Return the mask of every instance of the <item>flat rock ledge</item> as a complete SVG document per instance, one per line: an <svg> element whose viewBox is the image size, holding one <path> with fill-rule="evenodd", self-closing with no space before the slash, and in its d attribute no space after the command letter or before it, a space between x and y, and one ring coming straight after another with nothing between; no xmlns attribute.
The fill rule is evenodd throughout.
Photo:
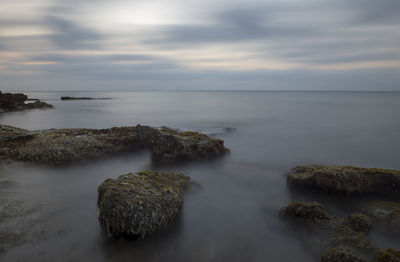
<svg viewBox="0 0 400 262"><path fill-rule="evenodd" d="M184 203L184 192L190 188L193 183L190 178L182 174L170 173L159 173L152 171L142 171L139 172L122 175L115 179L106 179L98 188L98 198L97 202L99 210L99 220L100 224L110 238L119 237L133 237L138 236L143 237L158 232L173 221L182 208Z"/></svg>
<svg viewBox="0 0 400 262"><path fill-rule="evenodd" d="M47 103L41 101L37 99L28 99L27 95L20 93L13 94L11 93L2 93L0 90L0 113L6 112L23 110L30 109L39 109L52 108L53 106ZM30 103L26 103L26 101L35 101Z"/></svg>
<svg viewBox="0 0 400 262"><path fill-rule="evenodd" d="M349 194L375 194L399 196L400 194L400 171L374 168L365 168L349 166L332 166L310 165L308 166L299 166L291 170L287 175L287 181L289 185L315 189L327 192Z"/></svg>
<svg viewBox="0 0 400 262"><path fill-rule="evenodd" d="M376 244L369 240L368 235L373 226L371 219L367 215L360 213L354 213L343 219L332 216L331 217L323 205L317 202L293 202L280 209L280 217L286 222L295 228L295 232L300 237L302 241L311 251L315 256L320 257L320 261L325 262L400 262L400 251L389 248L385 250L381 250Z"/></svg>
<svg viewBox="0 0 400 262"><path fill-rule="evenodd" d="M117 127L106 129L55 129L35 131L30 131L10 126L0 125L0 161L23 161L54 165L60 165L78 162L82 162L121 152L133 151L145 147L149 148L154 161L165 162L172 162L180 160L194 160L217 157L230 151L225 147L223 140L212 138L197 132L178 132L166 127L160 128L154 128L146 126Z"/></svg>

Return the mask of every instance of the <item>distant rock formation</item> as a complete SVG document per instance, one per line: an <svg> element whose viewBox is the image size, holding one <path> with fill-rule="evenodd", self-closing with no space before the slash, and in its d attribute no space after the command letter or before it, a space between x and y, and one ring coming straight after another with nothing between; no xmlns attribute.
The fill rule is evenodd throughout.
<svg viewBox="0 0 400 262"><path fill-rule="evenodd" d="M84 97L76 97L64 96L60 98L62 99L60 100L107 100L112 98L100 98Z"/></svg>
<svg viewBox="0 0 400 262"><path fill-rule="evenodd" d="M173 220L183 207L183 196L185 191L190 188L193 183L190 178L182 174L168 173L159 173L152 171L142 171L139 172L122 175L115 179L106 179L98 188L98 198L97 202L99 210L99 222L109 237L130 236L139 236L143 237L158 232Z"/></svg>
<svg viewBox="0 0 400 262"><path fill-rule="evenodd" d="M327 192L350 194L367 194L400 195L400 171L396 170L391 170L372 168L365 168L349 166L333 166L312 165L308 166L299 166L291 170L287 175L287 181L289 185L300 187L305 187L320 190Z"/></svg>
<svg viewBox="0 0 400 262"><path fill-rule="evenodd" d="M230 151L224 145L222 140L214 138L195 132L181 132L175 131L169 128L154 128L146 126L117 127L106 129L55 129L35 131L30 131L9 126L0 125L0 160L23 161L54 165L66 164L76 162L83 162L87 160L95 159L120 152L132 151L144 147L148 147L152 154L154 161L161 162L172 162L182 160L193 160L210 158L222 155Z"/></svg>
<svg viewBox="0 0 400 262"><path fill-rule="evenodd" d="M9 93L2 93L0 90L0 113L5 112L16 111L20 110L33 109L37 109L52 108L53 106L44 102L40 101L37 99L28 99L28 98L25 94L19 93L15 94ZM27 101L34 101L36 102L28 103L24 103Z"/></svg>

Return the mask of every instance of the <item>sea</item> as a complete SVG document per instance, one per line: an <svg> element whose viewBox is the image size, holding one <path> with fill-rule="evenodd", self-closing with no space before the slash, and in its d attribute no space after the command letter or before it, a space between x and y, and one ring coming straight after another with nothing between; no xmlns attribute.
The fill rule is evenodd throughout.
<svg viewBox="0 0 400 262"><path fill-rule="evenodd" d="M0 123L32 130L56 128L108 128L118 126L150 125L156 127L163 126L201 132L224 140L231 153L224 157L207 161L194 161L169 165L154 165L147 149L82 164L54 167L23 163L6 164L0 167L0 191L4 210L13 210L0 223L0 230L10 230L17 235L7 240L15 246L0 254L0 261L194 261L320 261L306 243L285 223L279 218L279 209L293 201L320 201L333 216L344 217L360 209L372 197L358 196L340 196L302 190L295 191L287 186L285 174L298 165L316 164L329 165L347 165L393 169L400 169L400 92L228 91L146 91L140 92L48 91L44 92L25 92L31 98L38 98L53 105L54 109L21 111L0 114ZM156 234L145 238L108 240L98 224L97 187L105 179L140 170L175 171L189 176L200 185L185 194L184 208L178 217L167 227ZM371 233L370 238L381 248L390 247L400 249L400 240L379 233ZM62 101L61 96L108 98L103 100L84 100ZM14 206L6 208L7 203Z"/></svg>

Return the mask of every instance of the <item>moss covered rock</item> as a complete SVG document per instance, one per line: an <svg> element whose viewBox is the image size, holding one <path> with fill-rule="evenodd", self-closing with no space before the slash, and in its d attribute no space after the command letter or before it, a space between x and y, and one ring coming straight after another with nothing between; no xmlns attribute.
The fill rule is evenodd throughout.
<svg viewBox="0 0 400 262"><path fill-rule="evenodd" d="M136 130L137 133L147 145L151 152L154 160L162 162L169 162L177 160L187 160L211 158L217 156L227 153L229 150L224 145L224 141L219 139L209 137L209 136L196 132L189 131L181 132L167 127L157 128L153 128L146 126L137 125Z"/></svg>
<svg viewBox="0 0 400 262"><path fill-rule="evenodd" d="M343 248L326 248L321 254L321 262L367 262L367 261L351 250Z"/></svg>
<svg viewBox="0 0 400 262"><path fill-rule="evenodd" d="M97 202L99 210L99 220L101 225L110 236L145 236L159 231L173 220L182 208L184 201L183 199L184 191L191 187L193 182L186 176L182 174L168 173L159 173L152 171L144 171L133 173L122 175L115 179L106 179L98 188L98 198Z"/></svg>
<svg viewBox="0 0 400 262"><path fill-rule="evenodd" d="M374 201L365 205L362 211L367 215L372 218L373 222L379 226L383 226L384 230L394 233L400 233L400 203L388 201Z"/></svg>
<svg viewBox="0 0 400 262"><path fill-rule="evenodd" d="M371 168L364 168L349 166L331 166L312 165L308 166L298 166L290 171L287 176L287 181L289 185L301 187L306 187L321 190L327 192L354 194L360 194L369 193L389 195L400 195L400 171L396 170L391 170Z"/></svg>
<svg viewBox="0 0 400 262"><path fill-rule="evenodd" d="M389 248L384 251L378 256L378 262L400 262L400 251L397 251L391 248Z"/></svg>
<svg viewBox="0 0 400 262"><path fill-rule="evenodd" d="M327 262L344 261L385 261L380 258L385 257L395 258L399 251L392 250L393 252L384 251L380 249L368 238L368 234L372 228L372 223L370 218L364 214L360 213L354 213L343 219L330 216L322 205L316 202L293 202L280 210L280 215L284 218L291 218L288 221L296 227L301 229L301 237L304 243L308 244L309 248L315 252L321 254L321 261ZM309 242L310 238L317 238L317 241Z"/></svg>
<svg viewBox="0 0 400 262"><path fill-rule="evenodd" d="M99 158L103 156L126 151L132 151L144 147L148 147L152 154L154 160L167 160L170 162L187 159L193 160L218 156L230 151L223 144L222 140L211 138L203 134L192 132L179 132L164 128L162 129L143 126L119 127L104 129L56 129L36 131L30 131L9 126L0 125L0 161L8 160L27 161L54 165L65 164Z"/></svg>

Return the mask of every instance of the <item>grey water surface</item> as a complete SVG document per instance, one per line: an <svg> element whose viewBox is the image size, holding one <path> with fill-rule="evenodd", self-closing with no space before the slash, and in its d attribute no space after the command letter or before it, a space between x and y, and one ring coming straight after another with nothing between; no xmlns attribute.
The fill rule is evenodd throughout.
<svg viewBox="0 0 400 262"><path fill-rule="evenodd" d="M287 188L284 173L297 165L311 164L348 165L400 169L400 93L358 92L172 92L28 92L29 97L38 98L54 105L54 109L13 112L0 115L0 123L33 130L39 129L79 127L94 128L135 125L168 126L185 130L200 131L223 139L232 154L216 160L185 163L168 166L152 166L149 151L140 151L84 164L61 167L49 167L18 163L0 166L0 193L14 202L19 211L6 219L7 226L25 237L23 243L0 255L0 261L310 261L317 260L293 233L278 218L278 209L293 200L320 200L335 215L344 216L355 210L362 197L337 197L307 192L292 192ZM97 220L98 212L96 207L97 187L104 179L145 169L183 172L201 185L186 195L184 209L175 222L157 235L144 239L110 241L104 238ZM400 243L377 234L376 240L382 248L391 247L400 248ZM111 100L90 100L60 101L61 96L107 97ZM237 130L227 132L226 126Z"/></svg>

